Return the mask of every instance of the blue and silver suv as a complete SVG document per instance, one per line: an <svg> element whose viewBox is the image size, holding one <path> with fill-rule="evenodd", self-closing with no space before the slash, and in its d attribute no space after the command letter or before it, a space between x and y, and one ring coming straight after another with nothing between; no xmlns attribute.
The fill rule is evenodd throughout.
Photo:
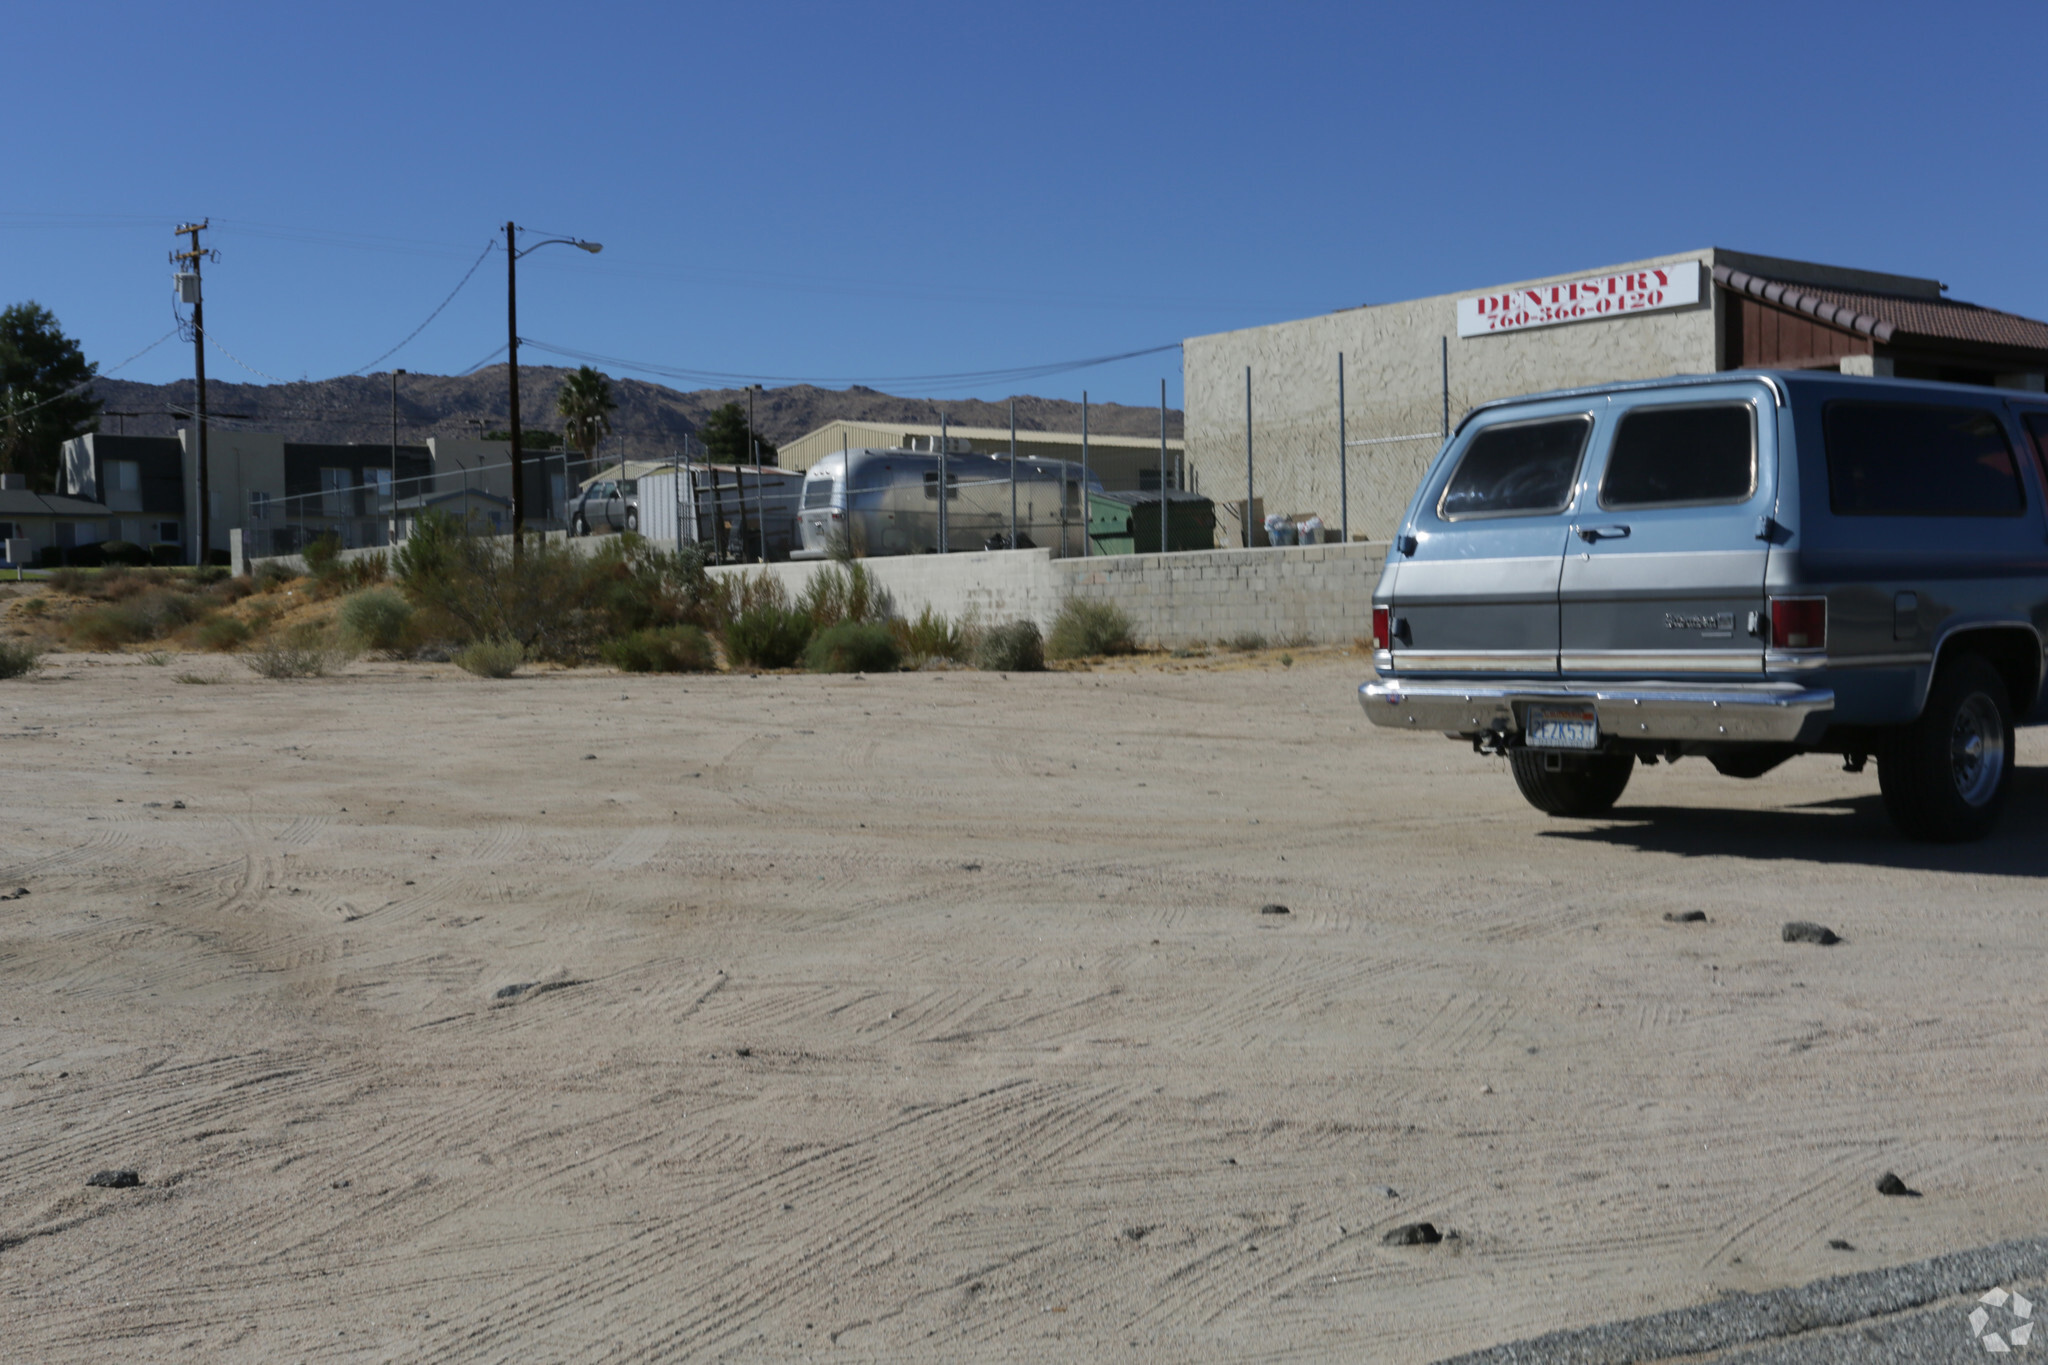
<svg viewBox="0 0 2048 1365"><path fill-rule="evenodd" d="M2011 783L2015 724L2048 723L2042 684L2048 613L2048 523L2041 451L2048 445L2048 395L1806 372L1740 371L1542 394L1487 404L1469 413L1433 463L1400 525L1373 603L1376 679L1360 689L1367 716L1384 727L1441 732L1507 758L1523 796L1553 815L1596 815L1616 802L1636 765L1702 755L1725 775L1755 778L1798 752L1838 753L1857 772L1874 756L1887 813L1909 835L1938 840L1981 838L1995 824Z"/></svg>

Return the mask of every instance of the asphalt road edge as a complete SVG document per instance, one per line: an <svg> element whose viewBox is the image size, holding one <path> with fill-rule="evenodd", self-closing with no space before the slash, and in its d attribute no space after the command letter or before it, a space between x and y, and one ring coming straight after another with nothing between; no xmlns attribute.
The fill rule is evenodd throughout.
<svg viewBox="0 0 2048 1365"><path fill-rule="evenodd" d="M1975 1294L2048 1272L2048 1237L2005 1242L1883 1269L1859 1272L1761 1293L1733 1295L1704 1305L1584 1328L1564 1330L1445 1358L1437 1365L1617 1365L1707 1354L1741 1346L1757 1345L1904 1312L1946 1299Z"/></svg>

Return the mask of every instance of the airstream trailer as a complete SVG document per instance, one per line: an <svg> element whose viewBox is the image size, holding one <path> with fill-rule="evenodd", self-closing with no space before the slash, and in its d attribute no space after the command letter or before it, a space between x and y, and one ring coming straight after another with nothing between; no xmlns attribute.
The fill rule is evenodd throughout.
<svg viewBox="0 0 2048 1365"><path fill-rule="evenodd" d="M822 455L807 471L797 525L801 542L792 559L821 559L831 554L836 539L843 534L857 556L875 556L1010 548L1012 462L1007 454L859 448ZM1068 461L1020 457L1014 461L1017 548L1047 547L1062 555L1079 553L1086 524L1080 465ZM942 475L947 489L942 513L938 490ZM1100 492L1101 481L1090 473L1087 488Z"/></svg>

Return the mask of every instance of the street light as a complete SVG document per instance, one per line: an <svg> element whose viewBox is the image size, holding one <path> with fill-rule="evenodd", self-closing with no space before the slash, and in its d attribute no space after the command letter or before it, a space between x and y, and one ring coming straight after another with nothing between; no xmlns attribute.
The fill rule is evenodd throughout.
<svg viewBox="0 0 2048 1365"><path fill-rule="evenodd" d="M505 225L508 260L509 439L511 472L513 487L513 532L515 550L519 545L525 522L525 500L519 408L516 305L516 262L522 256L549 244L568 244L595 255L603 249L601 244L573 238L556 238L538 242L522 251L516 245L516 223L509 221Z"/></svg>

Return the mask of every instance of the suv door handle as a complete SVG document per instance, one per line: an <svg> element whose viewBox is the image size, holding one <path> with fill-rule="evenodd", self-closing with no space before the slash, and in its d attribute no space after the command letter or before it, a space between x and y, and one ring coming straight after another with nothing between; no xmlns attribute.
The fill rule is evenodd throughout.
<svg viewBox="0 0 2048 1365"><path fill-rule="evenodd" d="M1620 539L1629 537L1631 528L1626 525L1610 525L1606 526L1576 526L1572 529L1582 540L1591 543L1604 539Z"/></svg>

